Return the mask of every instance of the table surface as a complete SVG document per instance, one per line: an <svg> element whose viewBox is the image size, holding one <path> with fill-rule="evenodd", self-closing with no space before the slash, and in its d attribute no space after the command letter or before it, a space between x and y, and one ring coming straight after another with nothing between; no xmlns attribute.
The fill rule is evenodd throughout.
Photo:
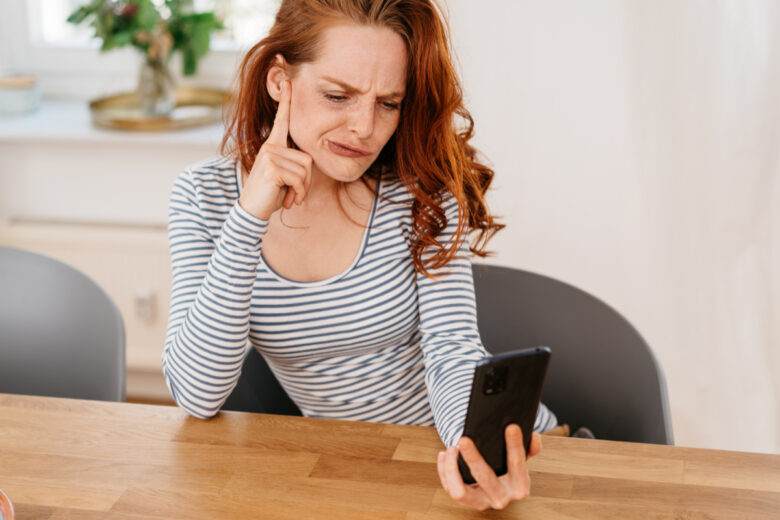
<svg viewBox="0 0 780 520"><path fill-rule="evenodd" d="M231 412L222 412L208 421L199 420L174 407L90 401L0 394L0 486L14 501L17 519L135 519L150 518L393 519L507 518L632 519L780 518L780 455L746 453L544 436L542 453L530 461L532 495L503 509L480 512L460 506L441 488L435 467L436 455L442 446L434 428Z"/></svg>

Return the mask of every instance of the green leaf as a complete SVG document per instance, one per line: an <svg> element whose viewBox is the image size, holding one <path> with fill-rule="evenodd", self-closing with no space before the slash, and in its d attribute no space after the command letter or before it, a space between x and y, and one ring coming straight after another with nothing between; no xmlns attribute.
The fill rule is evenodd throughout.
<svg viewBox="0 0 780 520"><path fill-rule="evenodd" d="M192 13L192 19L195 23L204 24L209 24L215 22L216 18L213 12L203 12L199 13Z"/></svg>
<svg viewBox="0 0 780 520"><path fill-rule="evenodd" d="M113 39L109 38L105 38L102 42L100 49L101 52L105 52L115 47Z"/></svg>
<svg viewBox="0 0 780 520"><path fill-rule="evenodd" d="M81 24L88 16L95 15L104 8L105 0L93 0L79 7L68 16L67 21L74 24Z"/></svg>
<svg viewBox="0 0 780 520"><path fill-rule="evenodd" d="M192 48L197 57L200 57L204 55L208 52L210 43L210 29L208 26L198 25L193 26L192 37Z"/></svg>
<svg viewBox="0 0 780 520"><path fill-rule="evenodd" d="M197 67L197 59L193 51L193 50L189 47L183 49L183 75L188 76L195 74Z"/></svg>
<svg viewBox="0 0 780 520"><path fill-rule="evenodd" d="M125 30L126 31L121 31L114 34L114 42L113 47L117 47L124 46L132 42L133 35L133 31Z"/></svg>
<svg viewBox="0 0 780 520"><path fill-rule="evenodd" d="M170 10L173 15L177 15L189 7L191 10L192 4L191 0L165 0L165 4Z"/></svg>
<svg viewBox="0 0 780 520"><path fill-rule="evenodd" d="M139 7L134 19L135 24L142 29L151 30L154 28L160 18L160 16L154 4L149 0L136 0L135 2Z"/></svg>
<svg viewBox="0 0 780 520"><path fill-rule="evenodd" d="M86 18L92 14L88 6L81 6L67 17L67 22L74 24L79 24L83 22Z"/></svg>

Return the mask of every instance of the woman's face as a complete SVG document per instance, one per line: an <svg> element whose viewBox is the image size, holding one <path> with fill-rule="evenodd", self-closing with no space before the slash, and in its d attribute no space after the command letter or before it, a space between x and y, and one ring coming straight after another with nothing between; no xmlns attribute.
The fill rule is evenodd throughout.
<svg viewBox="0 0 780 520"><path fill-rule="evenodd" d="M407 55L405 45L401 37L389 29L349 24L330 26L324 32L320 56L317 61L299 64L291 81L292 88L289 131L292 139L300 149L312 156L315 168L337 181L350 182L359 178L375 160L398 126L401 101L404 95ZM343 150L333 148L335 142L367 153L359 156L346 156ZM278 100L277 84L271 79L280 72L271 68L268 79L269 93Z"/></svg>

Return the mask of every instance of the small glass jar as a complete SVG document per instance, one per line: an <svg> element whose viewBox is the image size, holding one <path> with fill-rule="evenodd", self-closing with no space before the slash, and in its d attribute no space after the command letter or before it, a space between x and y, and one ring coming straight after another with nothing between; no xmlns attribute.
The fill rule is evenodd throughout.
<svg viewBox="0 0 780 520"><path fill-rule="evenodd" d="M27 74L16 74L0 76L0 115L24 114L35 111L39 106L41 99L41 88L36 76Z"/></svg>
<svg viewBox="0 0 780 520"><path fill-rule="evenodd" d="M14 520L14 510L13 505L9 497L0 489L0 520Z"/></svg>

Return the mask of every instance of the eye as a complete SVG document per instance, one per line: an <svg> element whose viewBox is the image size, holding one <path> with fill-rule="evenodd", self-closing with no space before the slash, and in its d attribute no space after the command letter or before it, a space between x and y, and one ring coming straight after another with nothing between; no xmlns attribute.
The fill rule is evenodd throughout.
<svg viewBox="0 0 780 520"><path fill-rule="evenodd" d="M401 107L400 106L399 104L391 103L383 103L383 105L386 109L392 111L397 110Z"/></svg>
<svg viewBox="0 0 780 520"><path fill-rule="evenodd" d="M346 96L331 95L333 94L323 93L324 97L329 100L335 102L341 102L348 98L344 97Z"/></svg>

